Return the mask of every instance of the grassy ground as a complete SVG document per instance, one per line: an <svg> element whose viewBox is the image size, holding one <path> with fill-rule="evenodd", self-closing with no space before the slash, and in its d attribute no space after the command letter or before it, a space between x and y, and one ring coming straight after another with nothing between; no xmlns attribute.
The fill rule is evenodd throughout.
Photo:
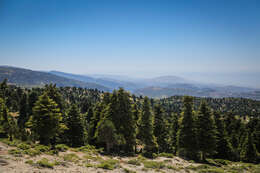
<svg viewBox="0 0 260 173"><path fill-rule="evenodd" d="M231 162L226 160L214 159L208 159L208 164L195 163L191 161L184 160L178 157L165 153L154 159L148 159L138 155L134 157L121 157L102 155L100 154L100 150L95 149L93 146L86 146L78 148L70 148L65 145L57 145L55 152L49 147L35 144L25 143L18 141L9 142L5 139L1 139L0 144L0 172L6 173L19 172L120 172L124 173L145 172L164 172L197 173L260 173L260 164L254 164L238 162Z"/></svg>

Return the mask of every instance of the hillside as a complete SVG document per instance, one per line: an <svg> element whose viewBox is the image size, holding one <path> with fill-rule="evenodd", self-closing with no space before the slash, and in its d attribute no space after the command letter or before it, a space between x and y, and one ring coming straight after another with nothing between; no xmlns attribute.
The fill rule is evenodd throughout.
<svg viewBox="0 0 260 173"><path fill-rule="evenodd" d="M94 89L96 88L100 90L108 91L109 89L108 88L98 84L88 82L84 82L67 78L44 72L35 71L26 69L13 67L5 66L0 66L0 81L3 81L4 79L8 79L8 83L26 87L44 86L46 84L54 83L58 86L63 87L68 86L72 86L86 88L90 88Z"/></svg>
<svg viewBox="0 0 260 173"><path fill-rule="evenodd" d="M122 87L127 90L132 92L137 95L141 95L156 98L163 98L170 97L176 95L189 95L199 97L210 97L214 98L231 97L239 97L260 100L260 94L259 90L251 88L234 86L224 86L213 84L209 84L201 83L196 81L188 80L184 78L176 76L161 76L153 78L130 78L126 76L106 75L82 75L67 73L56 71L50 71L49 73L75 80L94 83L104 86L108 88L115 89Z"/></svg>
<svg viewBox="0 0 260 173"><path fill-rule="evenodd" d="M154 173L158 172L181 173L192 173L209 172L220 173L224 172L231 173L235 170L246 173L257 173L260 168L260 164L253 164L238 162L234 162L218 159L209 159L209 164L196 163L182 159L182 158L174 156L170 154L165 154L155 159L151 159L145 158L140 155L136 155L131 157L124 157L103 155L101 151L89 146L78 148L70 148L64 145L56 145L59 150L57 155L50 153L54 152L50 148L39 145L29 145L20 141L11 142L1 139L0 144L0 172L7 173L21 173L25 172L27 173L42 172L49 173L53 172L60 173L81 172L96 173L100 172L133 173L145 173L150 172Z"/></svg>
<svg viewBox="0 0 260 173"><path fill-rule="evenodd" d="M201 101L206 101L211 108L212 108L212 110L227 114L232 112L232 116L233 115L247 116L245 115L253 116L260 116L260 101L252 100L253 99L237 98L207 98L195 97L194 100L194 110L198 110ZM163 105L165 109L169 112L174 112L179 114L181 112L183 104L182 105L183 96L172 96L172 97L160 99L156 100L156 102Z"/></svg>
<svg viewBox="0 0 260 173"><path fill-rule="evenodd" d="M119 80L112 78L99 76L97 77L91 77L86 75L82 75L67 73L56 71L51 71L48 73L54 74L58 76L66 77L67 78L77 80L84 82L90 82L99 84L108 88L114 89L118 89L118 88L122 87L128 90L132 91L135 89L139 88L140 87L136 84L132 82Z"/></svg>

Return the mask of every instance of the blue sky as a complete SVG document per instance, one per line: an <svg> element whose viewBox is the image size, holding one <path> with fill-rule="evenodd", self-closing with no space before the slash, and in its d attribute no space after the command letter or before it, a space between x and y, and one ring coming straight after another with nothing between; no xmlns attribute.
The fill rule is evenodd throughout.
<svg viewBox="0 0 260 173"><path fill-rule="evenodd" d="M213 83L236 84L247 86L260 87L260 81L258 77L260 72L260 1L256 0L152 0L83 0L0 0L0 64L22 67L38 70L57 70L81 74L116 74L140 77L148 77L164 75L179 75Z"/></svg>

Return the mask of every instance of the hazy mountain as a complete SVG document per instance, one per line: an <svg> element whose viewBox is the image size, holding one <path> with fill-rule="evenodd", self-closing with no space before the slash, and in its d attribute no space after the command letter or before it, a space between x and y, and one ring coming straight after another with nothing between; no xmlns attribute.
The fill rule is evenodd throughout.
<svg viewBox="0 0 260 173"><path fill-rule="evenodd" d="M89 83L71 79L55 75L50 73L44 72L35 71L21 68L6 66L0 66L0 81L4 80L6 78L8 79L8 83L9 83L21 86L30 87L38 86L42 86L46 84L54 83L58 86L71 86L87 88L91 88L95 89L96 88L100 90L108 91L110 89L108 88L103 86L95 83Z"/></svg>
<svg viewBox="0 0 260 173"><path fill-rule="evenodd" d="M168 97L176 95L188 95L202 97L211 97L215 98L224 97L240 97L249 98L253 99L260 100L260 90L245 87L233 86L225 86L210 84L201 83L194 81L188 80L184 78L176 76L164 76L153 78L134 78L112 75L90 75L92 76L74 74L61 72L57 71L43 72L13 67L5 66L0 66L0 81L8 77L8 82L14 84L27 87L40 86L51 83L56 83L57 86L72 86L88 88L96 88L100 90L106 91L110 91L117 88L122 87L128 90L137 95L142 95L157 98L161 98Z"/></svg>
<svg viewBox="0 0 260 173"><path fill-rule="evenodd" d="M140 88L141 87L137 85L139 84L132 83L134 82L120 80L112 78L117 76L101 75L91 75L93 76L82 75L67 73L56 71L50 71L51 74L53 74L64 77L81 81L85 82L89 82L96 83L102 85L111 89L117 89L120 87L122 87L128 90L132 91L138 88Z"/></svg>
<svg viewBox="0 0 260 173"><path fill-rule="evenodd" d="M60 72L55 71L51 71L51 73L65 77L82 81L87 82L93 82L107 87L112 89L116 89L122 87L138 95L142 95L157 98L161 98L168 97L176 95L188 95L200 97L211 97L215 98L226 97L240 97L256 99L260 99L260 95L257 89L248 88L246 87L231 86L226 86L214 84L201 83L196 81L188 80L184 78L176 76L163 76L152 78L132 78L127 76L113 75L101 75L103 74L95 75L78 75Z"/></svg>

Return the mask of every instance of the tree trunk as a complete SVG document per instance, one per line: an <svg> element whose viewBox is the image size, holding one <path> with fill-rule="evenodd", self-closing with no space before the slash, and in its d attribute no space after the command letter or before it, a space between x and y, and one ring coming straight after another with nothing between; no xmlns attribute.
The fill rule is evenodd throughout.
<svg viewBox="0 0 260 173"><path fill-rule="evenodd" d="M106 145L106 149L108 153L110 153L110 149L111 147L109 142L107 142Z"/></svg>
<svg viewBox="0 0 260 173"><path fill-rule="evenodd" d="M202 152L202 161L205 162L206 160L205 154L206 153Z"/></svg>

